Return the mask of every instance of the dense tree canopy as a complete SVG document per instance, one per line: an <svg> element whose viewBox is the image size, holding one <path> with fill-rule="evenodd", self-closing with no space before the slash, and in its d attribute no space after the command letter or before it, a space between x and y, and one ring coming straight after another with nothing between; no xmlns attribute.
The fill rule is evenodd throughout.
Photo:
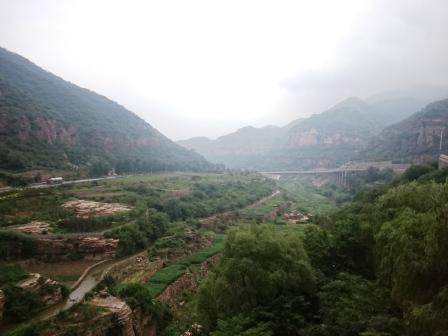
<svg viewBox="0 0 448 336"><path fill-rule="evenodd" d="M314 279L307 255L303 248L301 240L297 236L277 233L274 229L266 226L252 226L230 232L225 245L222 261L219 268L207 278L199 290L198 303L199 314L207 330L215 330L219 320L224 320L240 314L258 321L268 323L276 330L276 334L280 334L295 330L303 326L309 298L312 294L314 289ZM221 322L220 329L225 322Z"/></svg>

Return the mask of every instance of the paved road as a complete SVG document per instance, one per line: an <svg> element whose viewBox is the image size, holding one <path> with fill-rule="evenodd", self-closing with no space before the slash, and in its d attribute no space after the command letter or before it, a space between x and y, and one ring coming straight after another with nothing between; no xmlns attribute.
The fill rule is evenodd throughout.
<svg viewBox="0 0 448 336"><path fill-rule="evenodd" d="M35 189L48 188L74 184L91 182L109 179L113 179L127 177L130 175L120 175L118 176L110 176L95 178L84 179L74 180L68 180L58 184L48 184L44 182L40 183L34 183L24 187L4 187L0 188L0 193L2 193L10 191L15 191L27 189Z"/></svg>

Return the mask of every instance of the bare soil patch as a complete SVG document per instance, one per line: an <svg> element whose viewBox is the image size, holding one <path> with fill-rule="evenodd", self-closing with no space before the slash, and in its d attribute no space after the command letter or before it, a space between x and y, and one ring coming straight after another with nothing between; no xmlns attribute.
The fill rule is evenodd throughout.
<svg viewBox="0 0 448 336"><path fill-rule="evenodd" d="M33 222L16 227L16 230L23 233L35 235L45 234L50 233L52 232L52 228L49 223L43 222L33 221Z"/></svg>

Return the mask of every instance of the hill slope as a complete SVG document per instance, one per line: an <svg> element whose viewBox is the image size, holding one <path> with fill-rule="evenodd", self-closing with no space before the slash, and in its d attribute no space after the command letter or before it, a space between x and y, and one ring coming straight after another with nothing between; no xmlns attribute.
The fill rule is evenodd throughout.
<svg viewBox="0 0 448 336"><path fill-rule="evenodd" d="M385 159L392 160L418 161L428 159L434 159L438 157L441 137L443 134L442 148L441 153L448 153L448 142L446 138L448 135L445 131L448 126L448 99L444 99L427 105L423 110L400 122L384 129L381 133L370 142L366 149L362 152L361 156L367 158L379 160Z"/></svg>
<svg viewBox="0 0 448 336"><path fill-rule="evenodd" d="M281 135L282 129L279 127L270 126L262 128L257 128L249 126L240 129L235 132L218 138L214 140L209 139L205 137L198 137L176 142L188 149L193 149L205 157L212 162L222 163L231 168L237 168L256 169L257 165L252 165L257 162L270 152L277 138Z"/></svg>
<svg viewBox="0 0 448 336"><path fill-rule="evenodd" d="M12 170L46 167L68 169L84 169L95 164L105 170L109 167L115 167L121 171L133 171L201 169L209 167L209 163L202 157L175 144L143 120L120 105L100 95L72 84L42 69L20 56L0 48L0 168Z"/></svg>

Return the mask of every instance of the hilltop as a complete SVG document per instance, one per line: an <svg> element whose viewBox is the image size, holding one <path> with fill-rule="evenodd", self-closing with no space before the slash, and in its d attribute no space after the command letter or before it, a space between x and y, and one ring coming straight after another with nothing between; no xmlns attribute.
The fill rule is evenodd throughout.
<svg viewBox="0 0 448 336"><path fill-rule="evenodd" d="M145 121L124 107L101 95L68 82L44 70L21 56L0 47L0 169L17 172L42 169L60 169L70 171L88 171L101 175L114 166L120 172L171 170L199 170L208 169L212 166L200 155L187 150L174 143Z"/></svg>

